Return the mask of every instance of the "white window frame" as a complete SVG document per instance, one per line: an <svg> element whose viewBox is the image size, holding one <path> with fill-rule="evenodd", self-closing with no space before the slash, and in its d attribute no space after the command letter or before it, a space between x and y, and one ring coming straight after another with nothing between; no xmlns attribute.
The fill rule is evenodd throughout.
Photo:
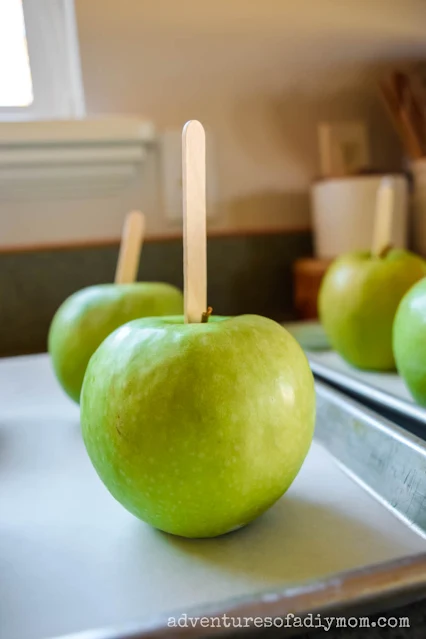
<svg viewBox="0 0 426 639"><path fill-rule="evenodd" d="M33 88L34 101L27 107L0 107L0 121L19 121L55 119L68 119L83 118L86 114L80 61L77 29L74 4L74 0L23 0L24 16Z"/></svg>

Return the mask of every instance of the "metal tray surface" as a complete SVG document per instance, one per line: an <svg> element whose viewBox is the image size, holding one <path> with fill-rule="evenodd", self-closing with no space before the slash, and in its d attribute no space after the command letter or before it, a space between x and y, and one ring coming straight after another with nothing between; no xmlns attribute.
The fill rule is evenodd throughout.
<svg viewBox="0 0 426 639"><path fill-rule="evenodd" d="M319 383L317 387L318 409L316 440L299 475L288 493L268 512L247 528L214 540L184 540L155 531L126 512L105 490L88 460L80 434L78 408L62 394L54 378L47 355L0 360L0 637L10 639L44 639L72 635L81 639L116 639L148 637L200 636L200 628L168 628L167 619L171 613L224 614L279 616L289 611L301 614L368 604L377 607L379 602L412 600L426 593L426 522L421 509L426 500L426 453L424 443ZM224 632L210 627L209 632Z"/></svg>
<svg viewBox="0 0 426 639"><path fill-rule="evenodd" d="M336 353L332 351L317 352L307 351L308 358L312 369L316 376L335 385L345 391L352 393L360 398L368 400L379 409L383 408L404 418L408 418L426 427L426 409L417 405L414 401L400 376L396 373L379 373L363 371L354 368L349 365Z"/></svg>

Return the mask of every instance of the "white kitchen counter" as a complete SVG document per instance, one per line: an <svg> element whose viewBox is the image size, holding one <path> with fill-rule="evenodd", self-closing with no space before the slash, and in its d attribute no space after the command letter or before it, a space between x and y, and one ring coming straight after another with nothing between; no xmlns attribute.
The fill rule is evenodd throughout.
<svg viewBox="0 0 426 639"><path fill-rule="evenodd" d="M118 626L172 611L187 612L193 606L323 577L332 573L426 550L426 541L408 528L345 475L318 444L314 444L300 474L286 496L254 524L238 532L213 540L184 540L155 531L126 512L108 493L96 475L85 452L80 433L78 407L66 398L55 381L47 355L0 360L0 638L5 639L40 639L97 627Z"/></svg>

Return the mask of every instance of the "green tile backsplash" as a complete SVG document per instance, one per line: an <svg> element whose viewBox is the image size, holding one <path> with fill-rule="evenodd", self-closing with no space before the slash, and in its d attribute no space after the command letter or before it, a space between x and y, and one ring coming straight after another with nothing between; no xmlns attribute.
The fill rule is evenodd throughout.
<svg viewBox="0 0 426 639"><path fill-rule="evenodd" d="M113 280L119 245L69 248L0 254L0 356L45 351L48 328L55 311L65 298L80 288ZM310 233L295 233L278 235L234 236L210 238L208 242L208 300L216 314L259 313L279 320L290 319L293 314L291 265L299 257L312 254ZM182 287L182 241L176 240L146 242L144 246L139 273L139 280L166 281Z"/></svg>

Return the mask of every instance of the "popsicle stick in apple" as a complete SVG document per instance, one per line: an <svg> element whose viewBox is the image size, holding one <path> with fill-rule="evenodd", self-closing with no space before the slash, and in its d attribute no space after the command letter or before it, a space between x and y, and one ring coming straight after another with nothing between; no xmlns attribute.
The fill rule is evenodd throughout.
<svg viewBox="0 0 426 639"><path fill-rule="evenodd" d="M79 402L82 383L87 365L92 355L104 339L115 329L128 321L141 317L163 315L182 312L183 300L181 291L170 284L153 282L136 282L138 268L145 230L145 217L140 211L133 211L126 216L123 228L114 284L100 284L82 289L67 298L57 311L51 323L48 338L48 348L56 376L65 392L75 401Z"/></svg>
<svg viewBox="0 0 426 639"><path fill-rule="evenodd" d="M393 213L395 193L391 182L384 178L378 190L371 251L358 251L341 256L331 266L324 277L319 294L319 316L333 348L349 363L358 368L369 370L387 371L396 369L392 341L393 324L398 305L405 294L415 283L426 275L426 263L418 256L406 250L392 248Z"/></svg>
<svg viewBox="0 0 426 639"><path fill-rule="evenodd" d="M183 140L184 280L185 315L135 320L116 330L103 343L91 359L83 383L81 407L82 432L87 451L98 474L113 496L134 515L160 530L186 537L212 537L240 528L261 514L280 498L295 478L309 449L314 430L315 400L313 377L303 351L291 335L271 319L254 315L244 315L233 318L212 315L206 299L206 234L204 129L199 122L191 121L184 127Z"/></svg>
<svg viewBox="0 0 426 639"><path fill-rule="evenodd" d="M115 284L128 284L136 281L145 232L145 216L139 211L132 211L127 216L124 223L120 247L115 276Z"/></svg>
<svg viewBox="0 0 426 639"><path fill-rule="evenodd" d="M184 259L184 310L186 323L196 323L202 321L207 308L207 254L206 231L206 201L205 132L200 122L196 121L189 121L184 128L182 138L182 173L183 195L183 237Z"/></svg>
<svg viewBox="0 0 426 639"><path fill-rule="evenodd" d="M372 247L371 255L379 258L391 248L393 222L394 202L395 193L391 183L387 178L383 178L378 189L374 225Z"/></svg>

